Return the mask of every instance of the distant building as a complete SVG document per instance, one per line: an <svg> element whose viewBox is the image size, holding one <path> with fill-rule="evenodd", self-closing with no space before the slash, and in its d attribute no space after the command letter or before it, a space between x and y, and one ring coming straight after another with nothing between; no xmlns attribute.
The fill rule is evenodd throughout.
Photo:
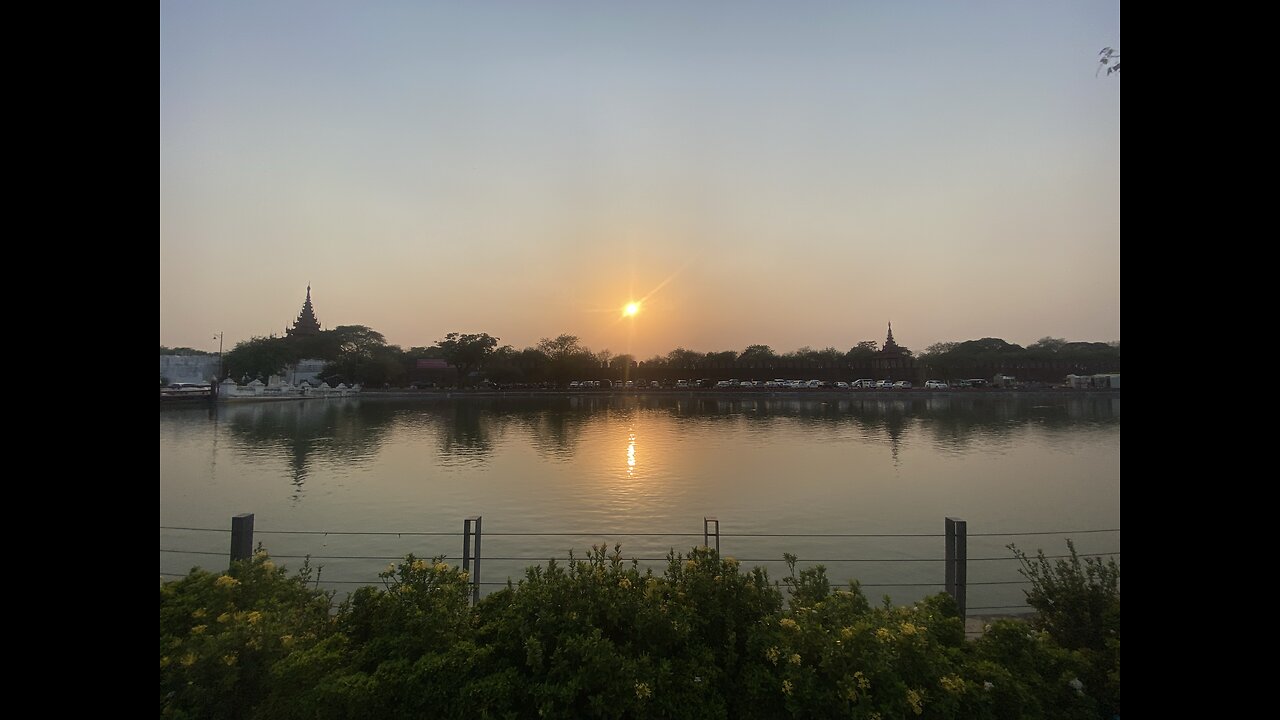
<svg viewBox="0 0 1280 720"><path fill-rule="evenodd" d="M896 359L908 357L906 349L896 344L893 335L891 322L889 322L886 340L882 348L878 352L879 359Z"/></svg>
<svg viewBox="0 0 1280 720"><path fill-rule="evenodd" d="M296 363L286 367L282 376L273 376L274 381L293 386L305 383L314 387L322 384L318 377L328 362L324 359L314 358L300 360ZM310 293L310 286L308 285L304 302L298 316L291 327L285 330L286 336L292 338L308 338L320 336L322 329L316 316Z"/></svg>
<svg viewBox="0 0 1280 720"><path fill-rule="evenodd" d="M318 335L321 331L321 326L315 314L310 294L310 288L308 284L305 301L299 314L292 327L286 330L286 336L291 337L305 337Z"/></svg>

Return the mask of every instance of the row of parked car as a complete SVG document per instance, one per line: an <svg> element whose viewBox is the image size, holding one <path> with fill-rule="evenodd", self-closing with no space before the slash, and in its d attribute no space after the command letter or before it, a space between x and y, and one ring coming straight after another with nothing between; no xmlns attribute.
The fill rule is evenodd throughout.
<svg viewBox="0 0 1280 720"><path fill-rule="evenodd" d="M806 389L835 389L839 390L872 389L885 390L910 389L914 387L911 381L901 380L897 381L889 380L859 379L851 382L839 381L778 379L763 381L742 380L734 379L715 381L704 379L700 380L678 380L673 384L662 384L657 381L629 380L574 380L569 385L569 389L590 389L594 388L619 389L658 389L663 388L686 389L711 388L718 389L752 389L756 388L801 390ZM986 387L988 382L982 379L952 381L930 380L925 383L925 389L936 390L945 390L955 387Z"/></svg>

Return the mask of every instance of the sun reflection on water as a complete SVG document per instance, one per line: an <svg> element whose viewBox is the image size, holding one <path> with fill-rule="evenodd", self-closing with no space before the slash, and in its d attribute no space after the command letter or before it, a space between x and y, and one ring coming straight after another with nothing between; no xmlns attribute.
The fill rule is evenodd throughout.
<svg viewBox="0 0 1280 720"><path fill-rule="evenodd" d="M630 432L627 449L627 473L628 477L633 477L636 463L635 454L636 437L634 432Z"/></svg>

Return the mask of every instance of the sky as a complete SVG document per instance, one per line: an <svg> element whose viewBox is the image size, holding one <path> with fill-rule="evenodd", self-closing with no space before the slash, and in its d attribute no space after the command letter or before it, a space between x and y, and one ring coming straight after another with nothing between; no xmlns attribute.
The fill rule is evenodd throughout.
<svg viewBox="0 0 1280 720"><path fill-rule="evenodd" d="M162 2L160 6L160 344L216 350L253 337L282 333L298 314L308 286L323 326L366 324L404 348L432 344L449 332L488 333L519 349L567 332L591 348L648 357L680 347L715 352L766 343L777 352L882 341L890 320L898 343L919 352L936 342L995 337L1025 345L1045 336L1091 341L1120 340L1120 78L1096 72L1100 49L1120 46L1119 2L1104 2L369 2ZM623 318L621 308L641 299L636 316Z"/></svg>

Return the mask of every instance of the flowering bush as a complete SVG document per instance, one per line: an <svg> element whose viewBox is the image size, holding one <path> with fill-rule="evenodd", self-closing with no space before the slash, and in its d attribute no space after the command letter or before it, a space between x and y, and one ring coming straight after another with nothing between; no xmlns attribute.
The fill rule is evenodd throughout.
<svg viewBox="0 0 1280 720"><path fill-rule="evenodd" d="M184 579L160 584L160 717L244 717L244 710L265 703L274 686L269 677L272 666L291 654L309 648L332 633L329 595L307 588L311 570L307 566L291 579L260 550L251 559L234 563L226 574L214 574L195 569Z"/></svg>
<svg viewBox="0 0 1280 720"><path fill-rule="evenodd" d="M161 585L161 717L231 718L535 718L946 718L1096 718L1106 708L1091 691L1091 660L1086 651L1061 647L1051 633L1022 622L999 622L978 642L965 642L963 624L950 597L938 594L909 607L872 607L856 583L833 591L822 566L796 571L795 557L788 556L789 576L773 583L762 569L742 570L736 561L705 548L670 555L661 575L600 546L581 559L529 568L522 579L472 605L467 574L441 561L408 557L382 572L382 587L363 587L335 609L328 594L309 588L310 568L290 579L263 552L220 575L194 570L186 579Z"/></svg>

